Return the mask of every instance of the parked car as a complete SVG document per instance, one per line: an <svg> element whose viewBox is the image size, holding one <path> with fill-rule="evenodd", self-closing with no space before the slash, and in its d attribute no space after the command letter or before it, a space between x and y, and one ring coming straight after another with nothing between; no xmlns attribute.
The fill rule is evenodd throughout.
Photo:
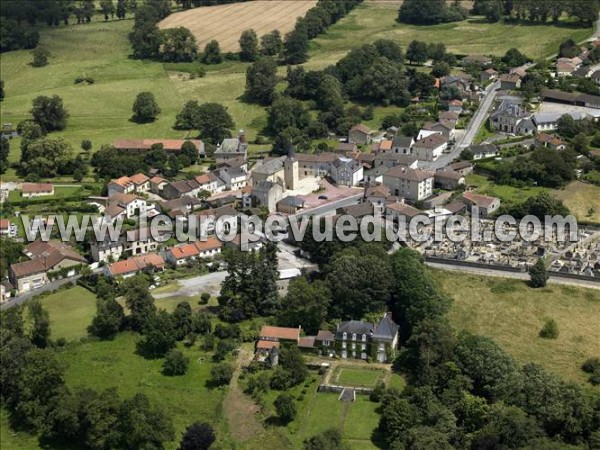
<svg viewBox="0 0 600 450"><path fill-rule="evenodd" d="M317 197L319 198L317 199L322 200L326 200L329 198L325 195L321 195Z"/></svg>

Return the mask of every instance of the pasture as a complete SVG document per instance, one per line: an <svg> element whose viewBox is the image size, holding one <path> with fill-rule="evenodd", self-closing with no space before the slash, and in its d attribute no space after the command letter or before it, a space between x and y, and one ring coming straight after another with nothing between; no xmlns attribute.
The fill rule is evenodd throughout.
<svg viewBox="0 0 600 450"><path fill-rule="evenodd" d="M259 37L275 30L279 30L282 35L292 30L298 17L304 17L307 11L316 5L316 0L298 0L294 1L276 0L259 0L243 3L236 3L196 8L172 14L159 23L159 28L163 29L181 27L188 28L196 37L200 51L211 39L219 42L221 51L230 52L239 52L238 40L244 30L253 29Z"/></svg>
<svg viewBox="0 0 600 450"><path fill-rule="evenodd" d="M449 317L457 332L464 331L491 337L505 350L523 364L530 362L536 363L567 380L579 382L587 385L587 375L579 369L585 359L600 355L600 330L597 319L600 315L600 291L562 285L553 285L540 289L531 289L524 281L489 277L439 270L434 270L434 277L442 287L454 300ZM553 319L558 323L559 333L558 339L543 339L537 335L547 319Z"/></svg>
<svg viewBox="0 0 600 450"><path fill-rule="evenodd" d="M580 221L600 223L600 186L595 185L578 181L574 181L565 187L564 189L553 191L553 195L558 199L562 200L572 213Z"/></svg>
<svg viewBox="0 0 600 450"><path fill-rule="evenodd" d="M463 55L475 53L501 55L514 46L528 56L535 59L549 56L557 51L561 42L570 37L579 42L589 37L592 33L592 28L573 28L569 22L561 22L558 27L551 24L540 25L508 24L501 22L491 25L477 16L464 21L430 26L420 26L401 24L396 21L400 2L396 1L366 1L353 10L349 15L329 28L327 33L311 41L310 59L306 65L312 69L320 69L334 63L356 46L373 42L379 39L390 39L398 43L405 49L412 40L418 40L435 43L439 42L444 43L450 52Z"/></svg>

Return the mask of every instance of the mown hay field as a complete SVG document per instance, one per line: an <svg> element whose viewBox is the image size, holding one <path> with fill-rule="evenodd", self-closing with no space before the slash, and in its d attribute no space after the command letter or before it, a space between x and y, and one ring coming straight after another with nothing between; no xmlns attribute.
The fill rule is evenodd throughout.
<svg viewBox="0 0 600 450"><path fill-rule="evenodd" d="M307 11L317 4L316 0L297 0L293 1L279 0L258 0L242 3L238 3L196 8L172 14L158 24L161 29L184 27L188 28L195 36L201 50L210 40L217 40L222 51L238 52L239 48L238 40L244 30L253 29L259 37L275 30L279 30L282 35L292 30L298 17L304 17Z"/></svg>

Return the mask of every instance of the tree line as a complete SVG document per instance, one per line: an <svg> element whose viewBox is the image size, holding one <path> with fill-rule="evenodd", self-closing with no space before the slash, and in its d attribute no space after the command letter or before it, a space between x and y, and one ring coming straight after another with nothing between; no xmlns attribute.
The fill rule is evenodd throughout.
<svg viewBox="0 0 600 450"><path fill-rule="evenodd" d="M93 449L119 448L124 449L152 448L161 449L164 442L173 440L175 436L171 420L162 409L151 404L144 394L139 393L130 398L121 399L115 388L98 391L87 388L69 388L64 381L65 369L56 356L57 346L65 344L60 340L52 341L48 314L38 300L31 300L26 307L19 306L3 311L0 326L1 354L3 363L0 369L1 391L3 403L10 413L12 423L25 430L39 435L41 444L55 447L76 442L84 448Z"/></svg>
<svg viewBox="0 0 600 450"><path fill-rule="evenodd" d="M498 22L503 16L510 20L513 17L519 20L526 20L535 23L544 23L551 21L557 24L562 15L566 14L570 17L578 20L581 25L588 26L597 20L600 9L600 2L597 0L588 0L584 1L576 0L521 0L517 1L511 0L475 0L471 12L474 15L484 15L489 22Z"/></svg>
<svg viewBox="0 0 600 450"><path fill-rule="evenodd" d="M132 14L137 10L138 0L100 0L97 6L94 0L5 0L3 4L0 20L1 35L0 42L0 52L21 49L31 49L36 47L39 41L39 33L37 29L40 25L57 26L61 24L69 25L74 18L77 24L91 23L94 14L98 11L102 13L105 20L112 18L124 19L128 12Z"/></svg>

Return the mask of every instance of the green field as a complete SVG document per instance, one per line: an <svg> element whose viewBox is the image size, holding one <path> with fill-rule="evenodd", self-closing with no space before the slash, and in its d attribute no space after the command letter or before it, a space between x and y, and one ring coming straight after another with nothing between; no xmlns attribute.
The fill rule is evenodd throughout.
<svg viewBox="0 0 600 450"><path fill-rule="evenodd" d="M534 362L566 379L586 383L587 375L580 370L581 364L589 357L600 356L600 328L597 321L600 316L600 290L587 289L561 285L551 285L542 289L532 289L523 281L463 274L456 272L436 270L433 274L444 290L453 297L454 301L449 317L457 331L463 330L491 337L521 363ZM559 328L559 337L554 340L537 337L546 319L555 319Z"/></svg>
<svg viewBox="0 0 600 450"><path fill-rule="evenodd" d="M396 41L405 48L413 40L444 43L449 51L458 54L468 54L477 53L502 55L510 48L515 47L528 56L535 59L549 56L557 51L561 42L570 37L579 42L589 37L593 29L571 28L568 23L561 23L561 26L508 24L500 22L496 24L486 23L479 18L473 18L460 22L430 26L415 26L396 23L399 1L367 1L351 12L348 16L329 28L326 34L317 38L311 42L310 60L306 66L313 68L322 68L333 63L345 55L351 48L380 39L390 39Z"/></svg>
<svg viewBox="0 0 600 450"><path fill-rule="evenodd" d="M344 386L357 386L372 387L383 378L384 372L378 369L365 369L340 366L335 378L335 383Z"/></svg>
<svg viewBox="0 0 600 450"><path fill-rule="evenodd" d="M96 296L83 287L76 286L69 289L59 291L55 293L42 298L41 302L43 306L49 313L51 325L51 335L52 339L64 338L69 341L76 340L87 336L87 327L91 322L96 312Z"/></svg>

